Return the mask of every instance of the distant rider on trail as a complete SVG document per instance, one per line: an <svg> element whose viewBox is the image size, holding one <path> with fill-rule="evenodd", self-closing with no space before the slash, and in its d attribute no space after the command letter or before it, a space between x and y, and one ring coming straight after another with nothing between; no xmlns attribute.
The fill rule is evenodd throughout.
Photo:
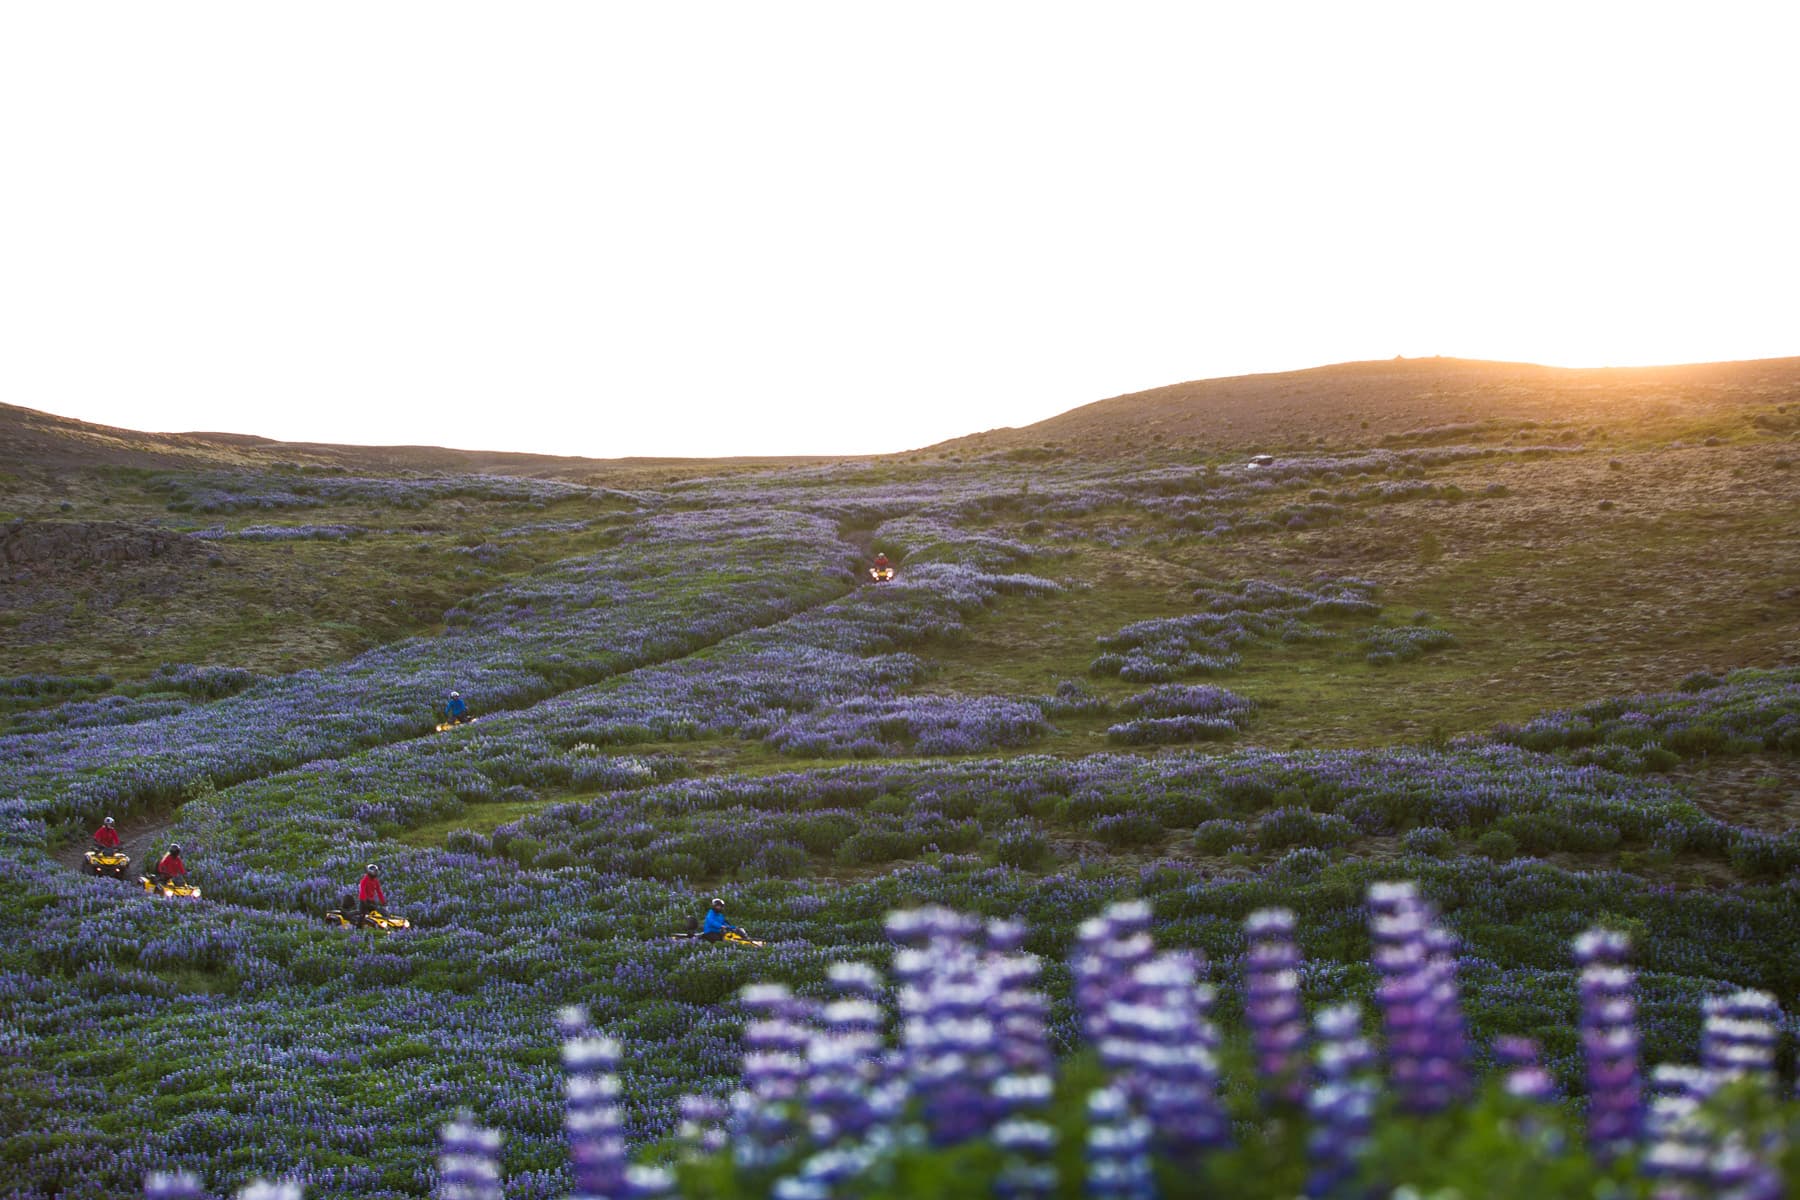
<svg viewBox="0 0 1800 1200"><path fill-rule="evenodd" d="M103 825L93 834L93 839L97 847L103 850L116 850L120 844L120 839L114 827L114 819L109 816L104 818Z"/></svg>
<svg viewBox="0 0 1800 1200"><path fill-rule="evenodd" d="M158 883L164 883L179 877L185 877L187 870L181 858L181 846L177 843L172 843L167 854L162 858L155 869L154 876Z"/></svg>
<svg viewBox="0 0 1800 1200"><path fill-rule="evenodd" d="M358 911L359 921L366 921L367 914L388 903L378 877L379 872L377 864L369 864L359 884L358 899Z"/></svg>
<svg viewBox="0 0 1800 1200"><path fill-rule="evenodd" d="M878 552L875 557L874 562L874 566L879 569L886 569L890 564L888 559L884 552Z"/></svg>
<svg viewBox="0 0 1800 1200"><path fill-rule="evenodd" d="M444 710L446 721L450 723L454 723L465 719L468 711L466 703L460 696L459 692L453 690L450 694Z"/></svg>
<svg viewBox="0 0 1800 1200"><path fill-rule="evenodd" d="M719 941L723 939L725 931L730 930L742 934L742 929L726 920L724 915L725 903L722 898L714 898L706 915L700 935L702 940Z"/></svg>

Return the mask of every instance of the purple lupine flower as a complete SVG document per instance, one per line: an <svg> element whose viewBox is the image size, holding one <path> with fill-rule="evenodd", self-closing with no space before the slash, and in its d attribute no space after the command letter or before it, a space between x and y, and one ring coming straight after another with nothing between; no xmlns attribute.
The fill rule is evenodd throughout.
<svg viewBox="0 0 1800 1200"><path fill-rule="evenodd" d="M566 1126L572 1170L575 1178L574 1200L620 1200L630 1194L626 1178L626 1151L617 1104L619 1085L615 1072L620 1055L617 1041L596 1035L583 1008L572 1007L561 1010L558 1018L564 1037L563 1056L566 1073Z"/></svg>
<svg viewBox="0 0 1800 1200"><path fill-rule="evenodd" d="M1088 1176L1086 1193L1097 1200L1152 1200L1157 1194L1149 1153L1151 1130L1149 1122L1133 1113L1130 1102L1120 1090L1105 1087L1091 1093L1088 1104L1090 1121L1087 1139Z"/></svg>
<svg viewBox="0 0 1800 1200"><path fill-rule="evenodd" d="M887 927L892 938L912 946L895 954L894 969L902 984L898 993L907 1084L918 1099L933 1143L956 1144L985 1133L999 1113L992 1086L1004 1071L998 1032L989 1007L997 983L986 969L989 957L976 951L969 940L978 927L974 920L941 908L891 914Z"/></svg>
<svg viewBox="0 0 1800 1200"><path fill-rule="evenodd" d="M1075 978L1075 996L1087 1039L1097 1044L1107 1036L1107 1013L1110 1002L1129 999L1133 968L1150 960L1154 948L1148 933L1150 908L1140 901L1112 905L1100 916L1083 922L1078 929L1077 949L1070 964Z"/></svg>
<svg viewBox="0 0 1800 1200"><path fill-rule="evenodd" d="M994 1182L994 1194L1004 1200L1036 1200L1055 1194L1058 1182L1056 1171L1050 1160L1057 1142L1057 1132L1054 1127L1041 1121L1012 1117L996 1126L992 1134L995 1145L1008 1155Z"/></svg>
<svg viewBox="0 0 1800 1200"><path fill-rule="evenodd" d="M502 1138L499 1131L477 1127L466 1109L440 1128L439 1176L436 1192L437 1200L502 1200L501 1178L497 1159Z"/></svg>
<svg viewBox="0 0 1800 1200"><path fill-rule="evenodd" d="M1291 910L1267 909L1252 913L1244 923L1249 943L1245 964L1245 1010L1250 1029L1258 1076L1266 1094L1296 1104L1305 1096L1305 1021L1299 992L1300 953L1294 941L1294 918Z"/></svg>
<svg viewBox="0 0 1800 1200"><path fill-rule="evenodd" d="M1389 1076L1403 1110L1418 1113L1439 1112L1466 1090L1466 1047L1455 977L1454 937L1434 928L1431 912L1410 883L1376 883L1369 890L1374 965L1382 977L1376 992L1383 1019Z"/></svg>
<svg viewBox="0 0 1800 1200"><path fill-rule="evenodd" d="M1580 966L1581 1038L1585 1058L1588 1090L1588 1141L1595 1153L1606 1159L1631 1149L1642 1132L1643 1108L1637 1062L1638 1036L1636 1027L1635 972L1624 965L1630 944L1624 934L1596 929L1577 937L1573 947Z"/></svg>
<svg viewBox="0 0 1800 1200"><path fill-rule="evenodd" d="M1557 1099L1559 1094L1554 1080L1541 1064L1539 1045L1535 1039L1513 1036L1500 1036L1495 1039L1493 1046L1495 1059L1506 1071L1503 1082L1504 1091L1513 1097L1535 1101L1551 1101Z"/></svg>
<svg viewBox="0 0 1800 1200"><path fill-rule="evenodd" d="M1705 1068L1665 1063L1654 1068L1651 1074L1652 1097L1644 1124L1648 1142L1642 1162L1642 1171L1658 1181L1655 1200L1690 1200L1709 1193L1707 1186L1716 1138L1699 1114L1700 1106L1715 1092L1720 1079Z"/></svg>
<svg viewBox="0 0 1800 1200"><path fill-rule="evenodd" d="M206 1200L206 1194L203 1189L199 1177L187 1172L151 1172L144 1178L144 1190L145 1200Z"/></svg>
<svg viewBox="0 0 1800 1200"><path fill-rule="evenodd" d="M1741 1131L1732 1131L1725 1136L1708 1165L1708 1177L1718 1200L1782 1200L1786 1195L1785 1183L1779 1168L1766 1156L1757 1154L1745 1141Z"/></svg>
<svg viewBox="0 0 1800 1200"><path fill-rule="evenodd" d="M1225 1143L1229 1137L1229 1124L1218 1098L1218 1034L1208 1017L1214 989L1198 980L1200 967L1192 956L1178 953L1163 955L1135 967L1125 993L1134 999L1111 1001L1104 1019L1108 1034L1097 1046L1102 1063L1115 1072L1116 1090L1150 1118L1158 1141L1173 1153L1186 1154Z"/></svg>
<svg viewBox="0 0 1800 1200"><path fill-rule="evenodd" d="M691 1154L708 1155L724 1149L727 1143L727 1136L724 1128L728 1112L727 1106L715 1097L690 1093L681 1098L678 1107L681 1119L676 1134Z"/></svg>
<svg viewBox="0 0 1800 1200"><path fill-rule="evenodd" d="M1781 1013L1775 998L1766 992L1746 990L1727 996L1704 1000L1701 1060L1703 1066L1725 1078L1750 1078L1771 1087L1774 1080L1774 1063Z"/></svg>
<svg viewBox="0 0 1800 1200"><path fill-rule="evenodd" d="M236 1193L236 1200L304 1200L304 1188L302 1184L290 1181L271 1182L259 1179L254 1181ZM497 1197L500 1193L496 1190L493 1195Z"/></svg>
<svg viewBox="0 0 1800 1200"><path fill-rule="evenodd" d="M1362 1032L1361 1006L1349 1003L1321 1010L1314 1019L1318 1079L1306 1098L1313 1125L1307 1146L1314 1166L1307 1183L1307 1196L1337 1195L1352 1176L1370 1135L1376 1088L1370 1073L1375 1063L1375 1054Z"/></svg>
<svg viewBox="0 0 1800 1200"><path fill-rule="evenodd" d="M777 984L753 984L741 989L740 999L753 1018L744 1027L743 1082L746 1098L737 1105L736 1151L746 1165L768 1161L797 1129L799 1102L808 1082L810 1031L805 1020L809 1005L795 998L787 987Z"/></svg>

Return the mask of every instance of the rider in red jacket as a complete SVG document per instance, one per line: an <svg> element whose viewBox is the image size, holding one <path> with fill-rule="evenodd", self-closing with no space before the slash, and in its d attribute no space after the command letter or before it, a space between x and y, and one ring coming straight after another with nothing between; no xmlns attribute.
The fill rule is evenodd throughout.
<svg viewBox="0 0 1800 1200"><path fill-rule="evenodd" d="M377 864L369 864L359 884L358 904L359 918L363 918L370 912L387 903L385 895L378 878L379 871Z"/></svg>
<svg viewBox="0 0 1800 1200"><path fill-rule="evenodd" d="M114 827L114 819L109 816L104 819L103 824L93 835L93 839L97 847L106 850L116 849L120 844L120 839Z"/></svg>
<svg viewBox="0 0 1800 1200"><path fill-rule="evenodd" d="M186 868L180 856L181 850L179 844L171 844L169 851L156 867L155 874L159 880L167 880L187 875Z"/></svg>

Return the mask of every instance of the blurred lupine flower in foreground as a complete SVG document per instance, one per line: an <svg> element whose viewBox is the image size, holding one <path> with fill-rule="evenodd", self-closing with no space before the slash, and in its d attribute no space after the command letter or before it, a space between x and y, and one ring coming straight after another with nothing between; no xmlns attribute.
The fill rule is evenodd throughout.
<svg viewBox="0 0 1800 1200"><path fill-rule="evenodd" d="M144 1193L146 1200L205 1200L206 1195L197 1176L186 1172L167 1173L153 1172L146 1176L144 1183Z"/></svg>
<svg viewBox="0 0 1800 1200"><path fill-rule="evenodd" d="M1125 1096L1119 1089L1096 1090L1089 1098L1088 1163L1087 1194L1097 1200L1149 1200L1157 1194L1149 1152L1151 1128L1147 1120L1133 1114Z"/></svg>
<svg viewBox="0 0 1800 1200"><path fill-rule="evenodd" d="M1420 1114L1441 1111L1466 1091L1466 1049L1455 977L1456 963L1453 938L1434 924L1432 913L1409 882L1372 885L1369 895L1374 964L1381 977L1376 996L1383 1015L1389 1078L1402 1110Z"/></svg>
<svg viewBox="0 0 1800 1200"><path fill-rule="evenodd" d="M500 1132L476 1126L470 1113L465 1110L440 1128L439 1178L436 1192L437 1200L502 1200L503 1195L497 1158L502 1140Z"/></svg>
<svg viewBox="0 0 1800 1200"><path fill-rule="evenodd" d="M1581 1038L1586 1064L1588 1092L1588 1141L1595 1153L1604 1157L1625 1152L1634 1145L1641 1131L1642 1101L1637 1062L1638 1038L1636 1025L1635 972L1624 965L1630 944L1624 934L1594 929L1575 939L1574 952L1580 966Z"/></svg>
<svg viewBox="0 0 1800 1200"><path fill-rule="evenodd" d="M1251 914L1244 924L1249 942L1245 963L1245 1016L1250 1028L1258 1077L1268 1095L1290 1102L1299 1102L1305 1094L1305 1016L1302 1009L1299 984L1300 955L1294 940L1294 916L1287 909L1265 909Z"/></svg>
<svg viewBox="0 0 1800 1200"><path fill-rule="evenodd" d="M1364 1150L1372 1127L1376 1088L1372 1073L1376 1057L1362 1030L1362 1009L1353 1002L1321 1010L1314 1019L1317 1067L1317 1080L1307 1097L1307 1110L1314 1123L1307 1146L1313 1165L1306 1192L1311 1196L1327 1196L1342 1188L1355 1172L1357 1160Z"/></svg>
<svg viewBox="0 0 1800 1200"><path fill-rule="evenodd" d="M1704 1002L1701 1053L1701 1065L1725 1078L1750 1078L1772 1086L1781 1012L1774 997L1765 992L1745 990L1728 996L1708 999Z"/></svg>
<svg viewBox="0 0 1800 1200"><path fill-rule="evenodd" d="M615 1074L620 1050L615 1040L598 1036L591 1028L585 1010L571 1006L558 1015L564 1036L563 1057L567 1073L566 1124L570 1160L575 1182L574 1200L614 1200L666 1194L673 1182L666 1172L654 1168L628 1167L618 1108L619 1083Z"/></svg>
<svg viewBox="0 0 1800 1200"><path fill-rule="evenodd" d="M1502 1083L1507 1094L1518 1098L1537 1101L1556 1100L1558 1093L1555 1082L1541 1064L1539 1046L1534 1039L1512 1036L1502 1036L1495 1039L1493 1047L1495 1060L1507 1070Z"/></svg>

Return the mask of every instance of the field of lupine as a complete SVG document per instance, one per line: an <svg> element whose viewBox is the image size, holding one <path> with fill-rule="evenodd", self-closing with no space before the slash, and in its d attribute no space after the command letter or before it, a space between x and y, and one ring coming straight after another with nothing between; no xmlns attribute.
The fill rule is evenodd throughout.
<svg viewBox="0 0 1800 1200"><path fill-rule="evenodd" d="M213 470L133 478L145 521L274 571L302 556L420 545L419 514L448 514L442 561L479 563L439 617L365 652L291 672L262 669L254 642L136 674L37 670L1 678L0 1196L777 1196L782 1197L1490 1194L1773 1197L1800 1179L1792 1089L1800 839L1782 819L1800 775L1800 624L1773 593L1800 581L1792 489L1720 487L1701 522L1677 498L1563 559L1510 559L1580 474L1628 475L1565 437L1529 443L1295 453L1268 464L1041 460L842 464L604 487L487 476L377 477ZM206 899L181 905L75 870L88 832L109 814L130 837L178 840ZM1689 553L1736 571L1716 531L1734 519L1786 546L1689 603L1654 590ZM324 923L371 860L412 930L385 936ZM763 948L702 944L677 937L717 894ZM1707 781L1745 766L1771 820L1738 824ZM1611 603L1642 630L1576 639L1566 630ZM433 731L450 689L469 698L476 724ZM866 584L860 569L878 547L901 565L893 584ZM1757 442L1719 476L1738 481L1776 451ZM1616 565L1649 544L1668 558L1621 577ZM1546 606L1530 589L1548 577L1571 599Z"/></svg>

